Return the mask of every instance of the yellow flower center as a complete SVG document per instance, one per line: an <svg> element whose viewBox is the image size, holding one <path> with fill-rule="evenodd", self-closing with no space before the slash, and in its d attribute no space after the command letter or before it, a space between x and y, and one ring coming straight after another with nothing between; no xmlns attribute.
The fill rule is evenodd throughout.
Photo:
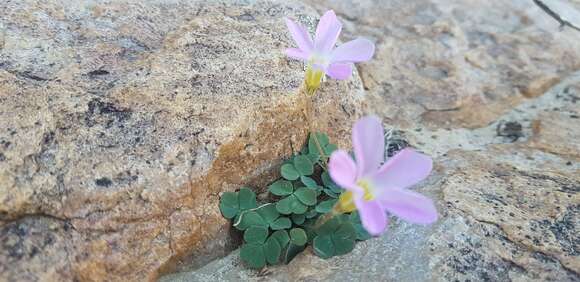
<svg viewBox="0 0 580 282"><path fill-rule="evenodd" d="M305 80L307 91L310 95L313 95L320 86L323 75L324 77L324 72L321 70L313 68L309 63L309 66L307 67Z"/></svg>
<svg viewBox="0 0 580 282"><path fill-rule="evenodd" d="M354 211L356 208L353 197L353 192L347 191L340 196L336 206L335 207L339 212L346 213ZM364 193L363 199L366 201L370 201L375 199L375 197L371 190L371 186L369 182L364 180L358 181L357 185L363 189Z"/></svg>

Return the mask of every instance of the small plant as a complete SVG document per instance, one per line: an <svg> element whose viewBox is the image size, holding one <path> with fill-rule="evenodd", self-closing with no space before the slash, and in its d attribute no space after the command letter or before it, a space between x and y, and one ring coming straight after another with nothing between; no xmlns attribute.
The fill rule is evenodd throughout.
<svg viewBox="0 0 580 282"><path fill-rule="evenodd" d="M285 21L298 47L287 49L287 56L305 61L306 65L304 100L303 107L305 117L311 133L304 149L282 164L280 168L281 177L268 187L269 196L265 202L258 204L255 193L250 188L243 188L236 192L227 192L222 195L219 206L224 217L232 220L234 227L243 233L244 242L240 251L241 258L249 267L256 268L289 262L308 245L312 245L315 254L324 259L348 253L354 249L355 242L377 236L387 230L388 215L394 215L412 223L429 224L437 221L436 207L430 199L408 189L428 176L432 168L432 159L407 148L394 155L389 144L385 146L385 137L391 141L392 133L385 135L380 119L372 116L362 118L354 124L352 133L353 156L330 142L328 136L313 129L312 116L312 97L318 89L325 75L341 80L350 77L354 63L368 61L374 55L374 44L367 39L356 39L334 48L342 27L333 11L327 11L321 19L316 30L314 42L305 28L290 20ZM393 151L397 151L407 143L394 142ZM387 155L392 157L385 161L385 147Z"/></svg>
<svg viewBox="0 0 580 282"><path fill-rule="evenodd" d="M240 251L241 259L251 268L261 268L268 264L287 263L310 244L318 256L325 258L348 253L353 249L356 240L365 240L371 237L363 227L357 212L331 217L333 209L343 191L339 186L334 183L323 165L327 159L338 147L330 142L327 135L320 133L310 135L308 144L302 151L285 162L280 169L282 177L268 186L268 202L258 204L255 193L247 187L242 188L237 192L224 192L220 201L220 209L224 217L232 220L234 227L243 233L244 242ZM320 154L314 138L317 138L324 154Z"/></svg>

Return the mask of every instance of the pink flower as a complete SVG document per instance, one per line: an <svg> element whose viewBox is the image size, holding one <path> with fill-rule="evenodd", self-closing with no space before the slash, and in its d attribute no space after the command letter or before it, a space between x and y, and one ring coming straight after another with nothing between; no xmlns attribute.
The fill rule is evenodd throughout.
<svg viewBox="0 0 580 282"><path fill-rule="evenodd" d="M307 65L306 83L308 87L317 89L324 73L335 79L342 80L349 78L352 73L353 63L367 61L373 56L375 47L373 43L366 39L360 38L353 40L334 48L343 25L338 20L333 10L330 10L325 13L320 20L316 30L315 41L312 40L306 28L287 18L286 23L291 34L298 47L286 49L286 53L289 57L305 61Z"/></svg>
<svg viewBox="0 0 580 282"><path fill-rule="evenodd" d="M379 118L370 116L362 118L353 126L352 140L356 164L348 153L342 150L335 151L331 156L329 164L329 173L333 181L348 191L341 195L336 208L342 212L349 212L358 209L364 228L372 235L376 236L384 232L387 226L387 213L393 214L412 223L427 224L435 222L438 216L436 209L432 201L423 195L406 189L427 177L432 169L432 161L429 157L409 149L404 149L381 166L384 159L384 132Z"/></svg>

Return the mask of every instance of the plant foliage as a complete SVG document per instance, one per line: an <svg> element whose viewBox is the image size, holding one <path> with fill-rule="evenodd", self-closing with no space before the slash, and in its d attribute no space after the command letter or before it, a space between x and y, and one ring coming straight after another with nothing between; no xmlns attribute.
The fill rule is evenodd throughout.
<svg viewBox="0 0 580 282"><path fill-rule="evenodd" d="M223 216L232 220L233 226L243 234L244 242L240 251L241 260L249 267L258 269L268 265L289 262L309 245L313 247L315 254L323 258L346 254L353 250L356 240L366 240L371 237L363 228L357 213L337 215L326 221L320 220L323 215L330 213L343 190L334 183L324 168L324 164L337 146L331 143L327 135L316 132L316 140L312 133L306 145L302 151L283 163L280 169L281 178L268 186L269 197L266 203L258 204L255 193L249 188L245 187L236 192L226 192L222 194L219 207Z"/></svg>

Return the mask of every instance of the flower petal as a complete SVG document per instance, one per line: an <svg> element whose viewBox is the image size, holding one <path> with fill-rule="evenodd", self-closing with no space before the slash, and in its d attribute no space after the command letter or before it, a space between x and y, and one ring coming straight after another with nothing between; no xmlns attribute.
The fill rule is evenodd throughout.
<svg viewBox="0 0 580 282"><path fill-rule="evenodd" d="M315 48L317 52L324 53L329 53L332 49L336 43L342 28L342 24L338 20L333 10L329 10L322 16L319 22L316 30L315 43Z"/></svg>
<svg viewBox="0 0 580 282"><path fill-rule="evenodd" d="M374 174L379 167L384 158L384 131L380 120L374 116L368 116L360 119L354 124L352 135L352 141L358 169L358 179Z"/></svg>
<svg viewBox="0 0 580 282"><path fill-rule="evenodd" d="M362 38L358 38L341 45L332 51L332 57L331 62L361 62L370 60L374 54L375 46L370 40Z"/></svg>
<svg viewBox="0 0 580 282"><path fill-rule="evenodd" d="M304 60L304 61L308 60L309 55L305 52L299 49L295 48L287 48L285 54L289 57L300 60Z"/></svg>
<svg viewBox="0 0 580 282"><path fill-rule="evenodd" d="M371 235L375 236L379 235L384 232L387 226L388 219L384 210L380 203L376 200L370 201L366 201L362 199L357 199L359 200L355 200L355 204L358 210L363 226L367 231Z"/></svg>
<svg viewBox="0 0 580 282"><path fill-rule="evenodd" d="M407 188L419 182L427 177L430 173L432 169L432 159L424 154L418 153L411 149L408 148L401 151L387 161L372 178L373 184L380 187L384 187Z"/></svg>
<svg viewBox="0 0 580 282"><path fill-rule="evenodd" d="M356 189L356 175L357 169L356 165L350 156L346 151L341 150L337 150L331 155L328 166L328 171L330 176L334 182L345 189L350 190L348 191L358 192L359 189Z"/></svg>
<svg viewBox="0 0 580 282"><path fill-rule="evenodd" d="M330 77L334 79L340 80L349 79L352 74L352 64L348 63L335 63L330 65L326 72Z"/></svg>
<svg viewBox="0 0 580 282"><path fill-rule="evenodd" d="M310 36L306 28L289 19L286 19L286 24L290 32L292 37L296 43L300 50L308 54L312 51L314 45Z"/></svg>
<svg viewBox="0 0 580 282"><path fill-rule="evenodd" d="M432 223L436 221L438 216L437 211L432 201L428 198L418 193L406 189L396 188L386 188L388 189L383 189L377 199L387 211L411 223L426 224Z"/></svg>

